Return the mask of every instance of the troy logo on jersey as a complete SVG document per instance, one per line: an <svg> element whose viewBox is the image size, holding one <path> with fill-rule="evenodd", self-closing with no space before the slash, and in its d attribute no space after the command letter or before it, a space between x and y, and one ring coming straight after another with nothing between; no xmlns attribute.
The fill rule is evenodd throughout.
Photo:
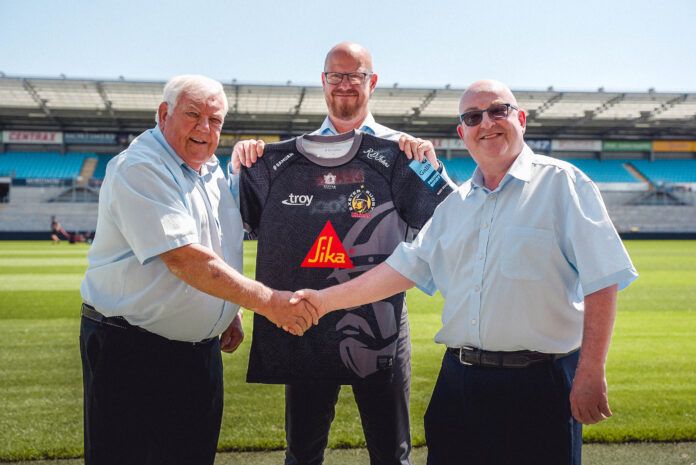
<svg viewBox="0 0 696 465"><path fill-rule="evenodd" d="M330 221L327 221L324 227L314 243L312 247L302 263L300 267L311 268L353 268L354 266L336 233Z"/></svg>

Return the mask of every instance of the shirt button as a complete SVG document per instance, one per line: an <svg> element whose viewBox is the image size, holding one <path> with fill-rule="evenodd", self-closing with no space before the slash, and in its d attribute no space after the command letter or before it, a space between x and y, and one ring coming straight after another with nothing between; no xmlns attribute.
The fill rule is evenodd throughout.
<svg viewBox="0 0 696 465"><path fill-rule="evenodd" d="M474 292L479 292L480 290L480 286L478 285L476 285L474 289L476 291Z"/></svg>
<svg viewBox="0 0 696 465"><path fill-rule="evenodd" d="M476 319L472 319L471 322L472 325L476 325L477 324L477 320Z"/></svg>
<svg viewBox="0 0 696 465"><path fill-rule="evenodd" d="M478 256L478 260L483 260L484 256L485 255L481 254Z"/></svg>
<svg viewBox="0 0 696 465"><path fill-rule="evenodd" d="M482 226L482 229L486 229L488 227L488 223L486 222L484 222Z"/></svg>

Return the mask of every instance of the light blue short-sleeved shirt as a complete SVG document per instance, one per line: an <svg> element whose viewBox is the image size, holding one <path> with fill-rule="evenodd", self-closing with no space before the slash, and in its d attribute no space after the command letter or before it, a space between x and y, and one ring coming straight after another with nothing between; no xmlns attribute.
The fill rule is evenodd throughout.
<svg viewBox="0 0 696 465"><path fill-rule="evenodd" d="M187 244L199 244L209 248L241 273L242 267L242 224L238 206L230 192L222 169L214 155L197 173L186 165L166 141L158 127L141 133L126 150L109 162L100 194L97 227L94 241L88 255L89 264L81 287L82 299L106 316L123 316L131 323L168 339L194 342L222 334L238 311L238 306L202 292L186 284L169 271L158 255Z"/></svg>
<svg viewBox="0 0 696 465"><path fill-rule="evenodd" d="M622 289L637 278L637 273L608 215L596 185L583 173L569 163L535 154L526 145L497 188L492 192L484 186L482 175L477 167L472 177L440 205L414 242L401 244L386 262L430 295L439 289L445 300L442 316L442 327L435 337L436 342L452 347L468 346L494 351L534 350L547 353L565 353L580 347L584 310L584 296L615 284Z"/></svg>
<svg viewBox="0 0 696 465"><path fill-rule="evenodd" d="M398 141L402 133L387 127L376 122L372 114L370 112L365 119L360 125L358 129L369 134L385 139L396 141ZM320 128L310 134L317 135L337 135L337 132L328 115L323 122Z"/></svg>

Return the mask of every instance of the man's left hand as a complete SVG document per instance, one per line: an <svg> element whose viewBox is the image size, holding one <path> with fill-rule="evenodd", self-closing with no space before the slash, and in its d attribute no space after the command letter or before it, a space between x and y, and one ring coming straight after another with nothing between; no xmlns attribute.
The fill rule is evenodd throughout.
<svg viewBox="0 0 696 465"><path fill-rule="evenodd" d="M407 134L402 134L399 139L399 147L406 155L408 159L415 159L421 162L426 158L436 170L439 168L439 164L434 146L430 140L425 140L411 136Z"/></svg>
<svg viewBox="0 0 696 465"><path fill-rule="evenodd" d="M581 423L586 424L594 424L604 420L613 415L608 404L607 384L605 376L604 367L594 367L590 369L583 369L580 365L576 372L572 386L570 397L571 411L574 418Z"/></svg>
<svg viewBox="0 0 696 465"><path fill-rule="evenodd" d="M222 334L220 340L220 346L221 350L228 353L232 353L237 349L244 339L244 331L242 325L242 313L239 311L228 327Z"/></svg>

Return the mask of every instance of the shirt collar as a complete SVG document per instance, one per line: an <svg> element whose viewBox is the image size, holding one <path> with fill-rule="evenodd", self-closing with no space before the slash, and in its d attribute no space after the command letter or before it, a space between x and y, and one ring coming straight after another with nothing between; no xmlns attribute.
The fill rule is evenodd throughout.
<svg viewBox="0 0 696 465"><path fill-rule="evenodd" d="M515 159L497 189L502 189L512 177L524 182L529 182L531 179L532 162L533 152L525 143L521 152ZM484 183L483 174L478 166L477 166L472 176L472 187L476 188L480 187L484 187Z"/></svg>
<svg viewBox="0 0 696 465"><path fill-rule="evenodd" d="M376 122L371 112L368 112L367 116L357 129L361 130L361 131L372 135L376 134L379 125ZM319 130L319 135L337 135L338 133L336 130L329 117L327 116Z"/></svg>
<svg viewBox="0 0 696 465"><path fill-rule="evenodd" d="M176 162L178 166L182 167L184 171L190 172L198 176L204 177L215 171L219 165L217 157L213 154L207 162L202 165L199 173L192 169L176 152L167 141L158 125L150 131L157 142L161 144L165 150L172 158Z"/></svg>

